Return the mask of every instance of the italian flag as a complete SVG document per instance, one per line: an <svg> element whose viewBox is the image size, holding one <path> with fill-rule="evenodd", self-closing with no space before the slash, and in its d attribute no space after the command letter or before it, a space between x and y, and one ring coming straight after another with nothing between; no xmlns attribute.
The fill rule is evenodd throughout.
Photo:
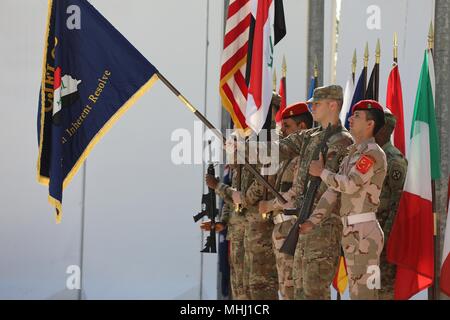
<svg viewBox="0 0 450 320"><path fill-rule="evenodd" d="M408 154L408 172L396 219L393 226L387 248L388 260L397 265L397 273L395 287L395 299L408 299L422 290L431 286L434 280L434 246L433 242L434 226L432 203L432 192L431 181L440 179L440 157L439 142L435 114L435 83L433 61L431 50L426 50L416 97L410 140L410 146Z"/></svg>
<svg viewBox="0 0 450 320"><path fill-rule="evenodd" d="M250 79L247 101L246 116L247 124L254 132L258 134L264 126L270 106L272 95L273 54L274 42L273 30L274 20L274 0L254 0L252 3L252 9L256 14L256 19L254 33Z"/></svg>

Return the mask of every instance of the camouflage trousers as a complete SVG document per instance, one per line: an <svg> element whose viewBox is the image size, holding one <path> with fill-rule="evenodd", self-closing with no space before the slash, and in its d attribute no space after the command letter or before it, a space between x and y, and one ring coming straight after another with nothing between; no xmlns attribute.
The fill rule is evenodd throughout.
<svg viewBox="0 0 450 320"><path fill-rule="evenodd" d="M346 260L349 283L350 298L353 300L373 300L378 299L378 290L379 280L371 276L379 277L380 273L373 273L379 266L380 257L383 247L384 237L382 229L377 221L371 221L344 227L343 233L342 244Z"/></svg>
<svg viewBox="0 0 450 320"><path fill-rule="evenodd" d="M295 252L293 270L293 276L295 288L295 299L300 300L331 300L330 286L332 282L338 266L340 253L342 234L342 222L336 217L329 220L320 225L316 226L310 233L304 235L300 235Z"/></svg>
<svg viewBox="0 0 450 320"><path fill-rule="evenodd" d="M247 300L248 298L245 291L243 278L244 276L244 252L244 241L243 236L240 241L237 239L230 240L229 244L230 246L229 260L230 266L230 278L232 297L233 300Z"/></svg>
<svg viewBox="0 0 450 320"><path fill-rule="evenodd" d="M273 223L270 221L264 221L256 209L246 212L246 218L247 220L245 230L244 249L245 253L244 262L244 285L247 297L252 300L278 300L277 291L278 287L277 282L277 277L276 264L271 241L271 236L273 229Z"/></svg>
<svg viewBox="0 0 450 320"><path fill-rule="evenodd" d="M387 255L386 246L385 247L381 254L380 261L381 286L379 293L379 300L394 300L394 289L395 285L396 269L397 271L396 265L388 263L387 259ZM384 241L387 243L387 240Z"/></svg>
<svg viewBox="0 0 450 320"><path fill-rule="evenodd" d="M244 277L244 242L245 226L246 220L244 215L232 212L228 224L227 240L229 240L229 254L230 276L231 291L233 300L245 300L249 299L246 294L243 281Z"/></svg>
<svg viewBox="0 0 450 320"><path fill-rule="evenodd" d="M273 247L276 260L276 264L278 276L278 283L280 299L283 300L294 300L294 286L292 274L293 264L293 257L289 255L282 253L279 251L285 240L290 230L295 223L295 220L291 220L275 225L273 230L272 237Z"/></svg>

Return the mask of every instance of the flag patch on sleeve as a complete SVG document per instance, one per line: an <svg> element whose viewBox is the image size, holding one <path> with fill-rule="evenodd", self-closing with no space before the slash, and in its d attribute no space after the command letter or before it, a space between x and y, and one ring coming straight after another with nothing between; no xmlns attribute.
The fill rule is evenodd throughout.
<svg viewBox="0 0 450 320"><path fill-rule="evenodd" d="M365 174L369 171L374 164L376 162L371 157L364 155L357 161L356 166L356 168L360 173Z"/></svg>

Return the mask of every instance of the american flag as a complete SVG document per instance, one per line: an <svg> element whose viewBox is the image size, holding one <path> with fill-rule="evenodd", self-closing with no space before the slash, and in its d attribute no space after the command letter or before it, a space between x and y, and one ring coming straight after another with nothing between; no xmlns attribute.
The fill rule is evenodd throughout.
<svg viewBox="0 0 450 320"><path fill-rule="evenodd" d="M231 0L229 5L226 26L224 42L224 48L222 56L222 66L220 80L220 92L223 106L230 114L234 124L239 129L247 129L248 127L245 121L245 110L247 103L247 99L248 87L246 81L247 61L250 33L250 28L252 17L250 0Z"/></svg>

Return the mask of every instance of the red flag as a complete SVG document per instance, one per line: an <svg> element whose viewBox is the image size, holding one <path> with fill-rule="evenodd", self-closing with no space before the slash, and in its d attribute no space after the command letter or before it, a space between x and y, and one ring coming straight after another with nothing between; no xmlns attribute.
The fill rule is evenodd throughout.
<svg viewBox="0 0 450 320"><path fill-rule="evenodd" d="M397 120L396 127L394 131L394 144L405 156L405 136L404 117L403 106L402 91L401 80L398 65L396 64L392 69L389 76L388 80L386 101L386 105L389 110L393 113Z"/></svg>
<svg viewBox="0 0 450 320"><path fill-rule="evenodd" d="M257 0L256 17L253 45L250 79L248 91L246 113L245 115L247 124L255 133L259 134L266 121L267 115L270 108L270 104L272 97L272 89L273 49L273 40L274 2L271 0Z"/></svg>

